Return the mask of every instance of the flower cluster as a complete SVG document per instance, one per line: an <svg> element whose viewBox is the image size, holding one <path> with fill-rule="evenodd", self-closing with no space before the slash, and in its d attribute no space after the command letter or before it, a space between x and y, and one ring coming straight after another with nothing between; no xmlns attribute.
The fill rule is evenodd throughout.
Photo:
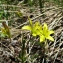
<svg viewBox="0 0 63 63"><path fill-rule="evenodd" d="M37 36L37 34L40 38L40 42L44 42L47 38L48 39L52 41L54 41L54 40L50 35L54 33L54 31L53 30L49 30L47 24L45 23L44 22L43 27L39 22L35 22L34 25L30 19L29 20L29 25L23 26L22 29L25 29L30 31L33 36Z"/></svg>

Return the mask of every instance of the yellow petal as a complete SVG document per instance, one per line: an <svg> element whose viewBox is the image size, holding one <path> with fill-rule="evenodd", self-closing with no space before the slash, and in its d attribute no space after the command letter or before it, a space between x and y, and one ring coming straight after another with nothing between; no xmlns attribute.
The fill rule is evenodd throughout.
<svg viewBox="0 0 63 63"><path fill-rule="evenodd" d="M45 36L48 31L48 28L46 23L44 23L43 28L43 33Z"/></svg>
<svg viewBox="0 0 63 63"><path fill-rule="evenodd" d="M32 23L33 24L31 19L29 17L28 19L30 24L32 27Z"/></svg>
<svg viewBox="0 0 63 63"><path fill-rule="evenodd" d="M39 22L35 22L35 26L39 26L41 24Z"/></svg>
<svg viewBox="0 0 63 63"><path fill-rule="evenodd" d="M55 41L53 40L55 39L50 36L46 37L46 39L48 39L52 41Z"/></svg>
<svg viewBox="0 0 63 63"><path fill-rule="evenodd" d="M55 31L51 30L50 29L49 34L53 34L54 32Z"/></svg>
<svg viewBox="0 0 63 63"><path fill-rule="evenodd" d="M45 23L44 22L43 29L45 30L49 29L48 28L47 24Z"/></svg>
<svg viewBox="0 0 63 63"><path fill-rule="evenodd" d="M44 42L45 40L45 38L42 34L40 37L40 42Z"/></svg>
<svg viewBox="0 0 63 63"><path fill-rule="evenodd" d="M22 29L29 30L31 31L31 27L27 25L28 26L23 26Z"/></svg>
<svg viewBox="0 0 63 63"><path fill-rule="evenodd" d="M32 33L33 36L38 36L34 33Z"/></svg>

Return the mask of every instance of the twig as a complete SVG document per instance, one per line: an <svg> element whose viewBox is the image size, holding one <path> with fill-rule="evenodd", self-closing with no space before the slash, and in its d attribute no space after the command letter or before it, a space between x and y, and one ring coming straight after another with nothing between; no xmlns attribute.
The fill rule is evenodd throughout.
<svg viewBox="0 0 63 63"><path fill-rule="evenodd" d="M13 5L9 5L3 4L1 5L0 6L1 7L8 7L6 6L11 7L17 7L21 8L21 6Z"/></svg>

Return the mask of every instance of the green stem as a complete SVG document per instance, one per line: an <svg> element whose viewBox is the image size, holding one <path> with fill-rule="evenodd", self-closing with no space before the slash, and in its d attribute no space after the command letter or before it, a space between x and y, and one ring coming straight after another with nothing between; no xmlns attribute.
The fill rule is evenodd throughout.
<svg viewBox="0 0 63 63"><path fill-rule="evenodd" d="M24 59L25 49L25 42L23 40L22 47L22 63L24 63Z"/></svg>
<svg viewBox="0 0 63 63"><path fill-rule="evenodd" d="M42 43L41 47L42 45L43 53L42 51L43 55L44 63L46 63L45 51L45 43L46 42Z"/></svg>

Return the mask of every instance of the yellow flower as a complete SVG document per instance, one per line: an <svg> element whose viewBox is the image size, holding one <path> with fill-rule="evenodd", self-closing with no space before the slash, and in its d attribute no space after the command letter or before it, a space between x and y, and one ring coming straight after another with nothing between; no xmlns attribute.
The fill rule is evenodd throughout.
<svg viewBox="0 0 63 63"><path fill-rule="evenodd" d="M42 30L42 27L39 22L35 22L35 23L34 25L30 19L29 18L29 22L30 24L26 26L23 26L22 29L25 29L31 31L32 35L35 36L39 35L41 33L38 31Z"/></svg>
<svg viewBox="0 0 63 63"><path fill-rule="evenodd" d="M48 27L46 23L45 22L43 26L39 24L41 23L37 22L34 23L34 25L30 19L29 20L29 25L21 27L23 28L21 29L25 29L30 31L33 36L37 36L37 34L40 38L40 42L44 42L47 38L48 39L52 41L54 41L54 40L50 35L54 33L54 31L50 30L48 30Z"/></svg>
<svg viewBox="0 0 63 63"><path fill-rule="evenodd" d="M40 35L42 33L40 32L42 29L42 27L39 22L35 22L35 24L33 26L32 35L35 36Z"/></svg>
<svg viewBox="0 0 63 63"><path fill-rule="evenodd" d="M5 28L1 28L1 37L9 36L8 35L6 31Z"/></svg>
<svg viewBox="0 0 63 63"><path fill-rule="evenodd" d="M2 22L3 27L2 32L3 34L10 38L11 38L11 35L10 30L6 23L4 22Z"/></svg>
<svg viewBox="0 0 63 63"><path fill-rule="evenodd" d="M46 41L44 40L46 39L50 39L48 40L54 41L54 40L50 35L54 33L54 31L50 30L48 30L48 27L46 23L44 23L42 31L42 34L40 36L40 42Z"/></svg>

